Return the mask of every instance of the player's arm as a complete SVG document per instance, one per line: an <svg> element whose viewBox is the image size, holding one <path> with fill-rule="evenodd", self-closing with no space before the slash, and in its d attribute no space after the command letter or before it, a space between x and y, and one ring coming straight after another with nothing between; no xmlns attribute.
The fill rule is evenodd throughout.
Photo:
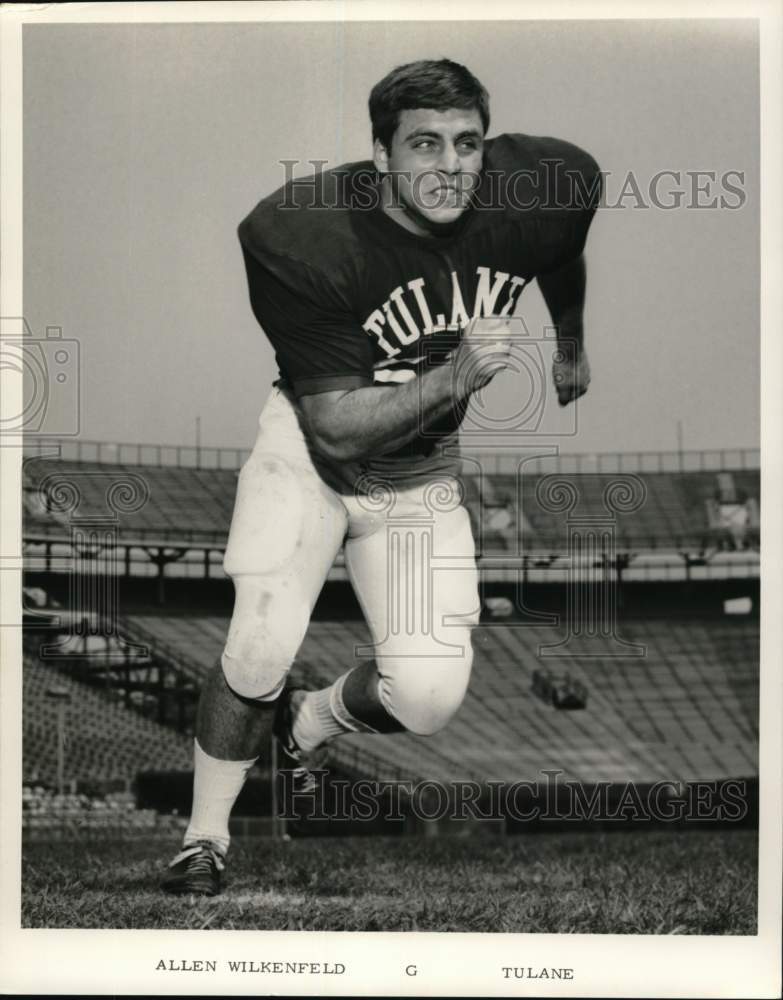
<svg viewBox="0 0 783 1000"><path fill-rule="evenodd" d="M552 368L560 404L564 405L586 393L590 380L590 371L584 344L583 317L586 287L586 272L584 256L581 254L556 270L538 275L537 281L552 319L558 331L558 351Z"/></svg>
<svg viewBox="0 0 783 1000"><path fill-rule="evenodd" d="M335 461L348 462L393 452L411 440L419 429L447 415L458 401L453 398L450 366L443 365L418 379L395 386L372 386L349 391L343 390L320 393L299 397L298 404L304 416L308 438L318 451Z"/></svg>
<svg viewBox="0 0 783 1000"><path fill-rule="evenodd" d="M338 390L301 396L298 400L310 442L331 460L347 462L394 452L414 438L421 430L465 403L471 394L489 382L493 376L505 366L509 348L509 320L489 318L472 322L449 361L416 379L399 385L362 387L352 390Z"/></svg>
<svg viewBox="0 0 783 1000"><path fill-rule="evenodd" d="M555 243L545 240L540 247L542 264L537 279L548 309L559 332L560 348L556 355L553 371L560 405L565 405L581 396L587 389L590 379L590 371L584 344L583 314L585 301L586 275L583 252L594 215L602 196L603 178L598 163L588 152L562 140L545 137L537 141L537 157L556 160L563 167L556 172L554 191L541 189L542 205L553 196L558 209L551 215L542 207L541 216L555 221L559 235Z"/></svg>
<svg viewBox="0 0 783 1000"><path fill-rule="evenodd" d="M286 380L292 385L310 442L319 451L335 461L354 461L395 451L416 437L420 430L464 404L469 397L507 363L509 320L502 318L474 319L447 363L410 382L392 386L371 384L373 359L371 341L348 306L345 291L319 269L254 246L247 219L240 228L253 312L273 345Z"/></svg>

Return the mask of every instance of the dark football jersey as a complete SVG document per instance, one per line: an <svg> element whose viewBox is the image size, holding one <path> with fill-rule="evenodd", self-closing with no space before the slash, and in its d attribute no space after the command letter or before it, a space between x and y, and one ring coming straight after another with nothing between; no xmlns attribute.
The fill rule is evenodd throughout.
<svg viewBox="0 0 783 1000"><path fill-rule="evenodd" d="M598 164L583 150L557 139L507 134L485 141L482 179L470 207L446 236L419 236L398 225L380 206L383 193L371 162L356 163L292 181L260 202L239 226L253 312L274 347L282 381L295 396L375 385L392 387L444 362L471 317L512 315L522 290L536 275L554 270L581 254L602 186ZM456 412L397 451L363 464L364 468L417 477L453 468L455 459L443 460L444 444L452 444L462 415Z"/></svg>

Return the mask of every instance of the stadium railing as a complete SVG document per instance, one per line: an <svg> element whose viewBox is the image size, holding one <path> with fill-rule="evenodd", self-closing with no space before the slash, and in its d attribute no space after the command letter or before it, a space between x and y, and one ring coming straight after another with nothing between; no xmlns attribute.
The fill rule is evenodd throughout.
<svg viewBox="0 0 783 1000"><path fill-rule="evenodd" d="M150 576L158 571L158 561L181 562L181 567L169 568L169 575L209 575L227 539L235 491L235 471L194 469L159 466L102 465L39 457L26 463L23 526L26 543L46 549L43 556L36 555L37 569L43 558L45 570L52 559L54 544L69 544L73 533L95 516L123 548L125 565L145 565ZM612 513L606 506L605 494L616 473L587 471L580 456L570 456L582 467L580 472L564 473L574 489L574 511L557 510L539 496L539 488L555 482L556 473L526 469L523 474L496 471L478 477L473 469L465 475L466 502L471 513L481 556L504 557L512 561L523 555L561 553L567 548L569 518L598 515L613 521L617 551L659 550L702 553L714 543L723 544L708 520L708 501L715 491L715 472L623 472L637 477L642 500L633 510ZM137 510L106 519L106 496L112 480L109 470L143 477L148 495ZM78 508L65 515L60 509L53 481L71 486L78 495ZM757 499L759 485L758 470L736 469L732 473L745 492ZM158 543L177 547L169 556L153 548ZM568 456L562 456L556 464L565 466ZM741 454L720 452L724 459ZM663 453L653 453L664 466ZM707 453L698 452L702 464Z"/></svg>
<svg viewBox="0 0 783 1000"><path fill-rule="evenodd" d="M725 469L758 469L760 465L760 448L734 448L730 449L693 449L676 451L654 450L623 452L573 453L525 459L525 470L529 472L579 473L583 472L614 473L717 471ZM25 455L96 463L225 470L239 469L250 454L250 448L240 448L106 442L78 439L41 439L29 437L25 443ZM495 449L463 448L464 457L479 461L488 473L513 473L518 467L523 451L503 445Z"/></svg>

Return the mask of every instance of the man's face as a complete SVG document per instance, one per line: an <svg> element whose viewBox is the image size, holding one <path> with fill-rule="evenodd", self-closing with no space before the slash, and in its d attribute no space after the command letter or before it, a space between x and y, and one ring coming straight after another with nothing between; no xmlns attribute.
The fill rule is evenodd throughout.
<svg viewBox="0 0 783 1000"><path fill-rule="evenodd" d="M403 111L388 151L377 141L375 145L375 165L380 172L391 176L396 203L416 226L425 230L454 223L468 206L471 194L476 189L482 164L484 133L481 117L478 111L416 109Z"/></svg>

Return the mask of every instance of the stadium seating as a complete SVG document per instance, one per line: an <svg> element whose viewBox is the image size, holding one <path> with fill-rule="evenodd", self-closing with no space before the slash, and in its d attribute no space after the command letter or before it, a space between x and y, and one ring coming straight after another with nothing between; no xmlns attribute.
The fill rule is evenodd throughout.
<svg viewBox="0 0 783 1000"><path fill-rule="evenodd" d="M221 616L190 616L133 614L124 618L121 624L124 635L133 641L148 645L164 658L168 658L190 679L201 684L222 650L229 621Z"/></svg>
<svg viewBox="0 0 783 1000"><path fill-rule="evenodd" d="M620 640L643 646L643 655L634 657L612 636L587 637L569 645L567 659L560 657L563 630L488 622L474 633L475 663L470 692L463 707L447 729L427 740L410 735L342 738L331 746L332 759L343 768L383 779L426 778L489 780L532 780L545 768L561 768L567 777L582 780L644 780L704 778L757 774L758 624L756 619L726 617L718 619L635 619L619 627ZM292 681L314 687L327 684L359 660L356 651L370 642L362 621L312 621L292 674ZM137 624L148 643L158 639L191 660L193 673L203 677L221 651L229 621L223 617L130 616L126 623L131 632ZM587 686L588 700L585 711L558 711L532 695L533 671L542 664L557 673L567 672Z"/></svg>
<svg viewBox="0 0 783 1000"><path fill-rule="evenodd" d="M498 615L474 633L475 673L466 702L447 730L427 740L411 736L347 737L333 743L332 759L346 771L381 778L533 779L549 766L581 780L643 780L748 776L757 774L758 620L747 616L678 620L635 619L620 626L622 640L645 647L645 656L635 656L613 636L589 637L558 647L564 631L519 625ZM482 556L504 559L524 551L548 582L565 583L574 567L567 553L569 532L576 517L601 518L614 530L617 550L631 553L625 580L752 576L755 552L715 551L707 504L720 495L759 501L759 470L634 473L645 501L628 513L610 511L605 502L607 485L632 475L589 472L563 475L575 492L576 504L571 511L559 508L546 493L553 480L544 474L477 476L473 465L465 476L466 499ZM117 514L120 540L162 546L168 543L219 549L225 542L234 503L237 471L31 458L25 462L23 510L25 539L68 539L73 517L107 515L107 489L126 478L149 492L137 511ZM99 691L25 655L25 778L51 784L56 764L54 733L56 707L44 694L51 683L65 684L72 692L69 761L73 776L131 778L141 768L190 768L190 739L131 711ZM181 676L198 687L222 650L228 625L225 615L127 613L120 626L127 639L148 645ZM370 643L362 621L313 620L292 674L311 687L327 684L357 661L356 649ZM561 712L532 693L533 673L543 667L587 687L586 709ZM42 493L41 485L52 475L79 491L77 509L57 508L58 492ZM193 569L201 569L195 547Z"/></svg>
<svg viewBox="0 0 783 1000"><path fill-rule="evenodd" d="M129 792L110 792L105 795L87 794L83 792L57 792L39 785L24 785L22 797L22 827L26 844L39 839L49 843L67 838L82 841L86 838L121 840L132 839L141 835L146 838L163 835L173 843L181 835L188 819L174 814L161 814L150 808L137 809L135 793Z"/></svg>
<svg viewBox="0 0 783 1000"><path fill-rule="evenodd" d="M72 482L79 491L78 517L107 514L106 489L125 478L144 483L150 495L138 510L117 515L121 538L187 539L224 544L233 510L237 474L235 470L123 465L29 458L24 467L25 530L28 535L64 536L68 530L68 513L48 509L40 488L50 475ZM589 473L561 475L574 487L578 501L570 516L588 516L615 519L617 548L646 549L702 549L709 544L710 532L706 503L718 489L715 471L696 472L663 472L634 474L645 492L644 502L628 513L613 513L605 506L604 491L610 483L628 478L632 474ZM513 474L495 473L479 478L468 465L464 480L466 501L483 555L519 552L520 540L525 551L563 551L567 546L569 512L555 510L544 489L552 478L541 473L525 474L519 482ZM720 474L731 478L738 492L757 503L760 491L758 470L737 470Z"/></svg>
<svg viewBox="0 0 783 1000"><path fill-rule="evenodd" d="M27 530L47 521L51 529L67 525L67 517L57 510L57 483L68 482L78 491L79 505L72 513L79 517L104 516L112 512L107 503L107 491L113 484L127 481L149 492L137 510L117 513L120 533L130 535L153 533L213 537L227 534L233 509L237 472L233 470L121 465L92 462L58 461L47 459L30 459L24 465L25 526ZM49 506L56 508L47 514L45 493L50 495Z"/></svg>
<svg viewBox="0 0 783 1000"><path fill-rule="evenodd" d="M552 477L539 474L522 476L519 486L514 476L498 475L492 477L496 495L503 498L515 510L519 499L519 507L524 518L521 522L521 540L524 548L562 550L567 546L568 518L593 517L616 520L616 539L618 548L703 548L710 533L704 501L715 491L715 472L687 473L661 472L628 474L586 473ZM641 484L640 491L643 501L633 510L626 513L611 510L605 503L605 490L612 482L634 480ZM571 511L559 511L546 494L546 486L564 478L574 488L576 503ZM758 472L742 474L750 495L759 497Z"/></svg>
<svg viewBox="0 0 783 1000"><path fill-rule="evenodd" d="M187 769L191 764L191 741L186 735L153 721L126 707L108 692L102 691L70 677L68 673L25 653L23 660L23 764L25 782L55 785L57 769L57 705L45 694L51 687L65 688L71 695L67 712L67 781L89 781L105 779L131 780L137 772L146 768L171 767Z"/></svg>

